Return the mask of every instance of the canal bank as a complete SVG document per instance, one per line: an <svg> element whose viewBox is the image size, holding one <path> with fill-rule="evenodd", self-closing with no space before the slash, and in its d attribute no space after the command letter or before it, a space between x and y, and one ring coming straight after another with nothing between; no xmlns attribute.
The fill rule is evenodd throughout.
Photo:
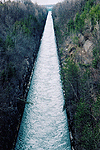
<svg viewBox="0 0 100 150"><path fill-rule="evenodd" d="M58 61L56 42L54 33L53 24L51 13L52 12L49 12L45 28L41 42L41 44L38 55L30 87L27 99L27 102L31 102L25 106L24 113L22 119L15 149L17 150L22 148L26 150L27 149L33 150L42 148L43 149L49 149L47 148L54 149L65 149L69 150L71 149L70 144L69 133L66 115L66 113L62 111L63 109L64 99L62 90L62 86L59 71L60 73L59 64L59 59Z"/></svg>
<svg viewBox="0 0 100 150"><path fill-rule="evenodd" d="M36 57L40 44L40 42L45 23L47 12L46 8L37 5L30 2L26 4L27 3L15 2L7 1L4 3L0 2L0 142L0 150L11 150L14 140L16 133L17 135L18 126L24 107L24 102L21 100L25 100L26 94L26 89Z"/></svg>
<svg viewBox="0 0 100 150"><path fill-rule="evenodd" d="M26 73L25 71L24 77L24 81L22 85L23 87L23 95L19 97L17 97L17 108L19 113L19 117L16 127L16 132L14 138L13 147L12 145L12 150L15 150L15 146L19 130L22 119L23 114L25 107L25 105L30 103L31 102L27 102L27 98L31 82L33 75L34 70L36 61L37 59L38 54L40 45L41 44L41 40L43 33L45 25L46 20L48 13L46 9L46 12L44 22L42 27L40 28L42 29L40 33L39 34L41 33L40 37L37 37L36 45L37 45L35 49L31 55L32 58L30 58L34 61L30 62L31 61L26 58L27 64Z"/></svg>

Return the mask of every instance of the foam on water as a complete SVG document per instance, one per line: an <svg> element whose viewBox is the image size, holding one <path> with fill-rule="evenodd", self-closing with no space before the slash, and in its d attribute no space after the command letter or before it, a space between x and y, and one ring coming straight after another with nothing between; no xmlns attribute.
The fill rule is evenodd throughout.
<svg viewBox="0 0 100 150"><path fill-rule="evenodd" d="M34 103L32 104L26 104L18 136L16 145L15 150L49 150L47 149L54 150L71 150L69 136L68 126L67 122L66 113L62 112L64 101L63 93L62 90L62 86L60 78L59 69L59 62L57 54L57 49L55 39L53 24L51 13L50 11L47 18L46 24L41 42L40 50L39 51L37 60L31 83L30 89L28 94L27 101Z"/></svg>

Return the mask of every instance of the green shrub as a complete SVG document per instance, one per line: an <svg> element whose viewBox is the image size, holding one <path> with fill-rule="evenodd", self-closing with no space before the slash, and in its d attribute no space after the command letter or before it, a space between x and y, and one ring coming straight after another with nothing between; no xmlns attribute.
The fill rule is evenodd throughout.
<svg viewBox="0 0 100 150"><path fill-rule="evenodd" d="M3 46L3 42L1 36L0 38L0 46L2 47Z"/></svg>
<svg viewBox="0 0 100 150"><path fill-rule="evenodd" d="M68 32L70 32L74 30L75 29L74 22L71 18L67 25L68 27Z"/></svg>
<svg viewBox="0 0 100 150"><path fill-rule="evenodd" d="M8 78L11 78L15 76L16 75L16 71L15 68L12 63L9 63L7 69Z"/></svg>
<svg viewBox="0 0 100 150"><path fill-rule="evenodd" d="M4 82L6 79L7 74L6 73L4 69L3 69L0 74L1 81Z"/></svg>
<svg viewBox="0 0 100 150"><path fill-rule="evenodd" d="M100 5L99 4L95 6L96 5L94 5L89 12L89 14L92 20L94 20L94 24L93 22L94 25L97 23L95 22L100 20Z"/></svg>
<svg viewBox="0 0 100 150"><path fill-rule="evenodd" d="M74 36L73 39L73 43L79 46L79 38L76 36Z"/></svg>
<svg viewBox="0 0 100 150"><path fill-rule="evenodd" d="M60 51L60 56L64 55L63 54L64 49L62 47Z"/></svg>
<svg viewBox="0 0 100 150"><path fill-rule="evenodd" d="M87 12L84 10L81 14L81 16L80 14L81 19L85 20L86 18Z"/></svg>
<svg viewBox="0 0 100 150"><path fill-rule="evenodd" d="M31 33L28 27L24 24L22 28L23 32L28 35Z"/></svg>
<svg viewBox="0 0 100 150"><path fill-rule="evenodd" d="M5 45L7 47L12 47L13 48L14 47L14 43L11 37L10 36L9 34L6 38Z"/></svg>
<svg viewBox="0 0 100 150"><path fill-rule="evenodd" d="M13 35L16 35L17 32L22 31L23 33L24 34L30 36L28 35L33 35L34 33L33 32L40 29L41 25L41 23L40 25L36 17L33 16L35 15L30 15L26 18L20 20L22 21L16 21L14 27L13 31Z"/></svg>
<svg viewBox="0 0 100 150"><path fill-rule="evenodd" d="M84 26L85 23L83 19L84 18L80 18L83 17L78 14L80 13L76 13L75 24L75 30L77 31L81 31Z"/></svg>
<svg viewBox="0 0 100 150"><path fill-rule="evenodd" d="M66 97L66 101L75 101L75 98L78 99L78 92L77 94L78 90L79 74L79 69L77 65L76 65L74 61L68 58L66 60L66 64L64 66L62 70L62 72L64 75L64 81L63 81L65 85L66 89L65 87Z"/></svg>
<svg viewBox="0 0 100 150"><path fill-rule="evenodd" d="M99 115L100 109L100 98L98 98L97 101L92 104L92 114L90 110L91 110L89 104L84 101L80 100L79 104L77 106L75 117L75 125L77 129L77 130L80 134L80 141L79 141L84 148L89 150L97 148L97 144L99 141L100 131L99 127L100 123L100 120L97 121L99 122L94 123L94 119L96 122L97 115L99 118L100 113Z"/></svg>
<svg viewBox="0 0 100 150"><path fill-rule="evenodd" d="M91 8L94 4L94 0L90 0L92 1L88 0L85 5L84 9L88 14Z"/></svg>
<svg viewBox="0 0 100 150"><path fill-rule="evenodd" d="M54 25L56 35L57 35L59 41L58 41L61 45L62 41L62 35L59 27Z"/></svg>
<svg viewBox="0 0 100 150"><path fill-rule="evenodd" d="M0 47L2 47L4 51L6 50L5 43L0 36Z"/></svg>
<svg viewBox="0 0 100 150"><path fill-rule="evenodd" d="M93 59L92 64L94 69L95 68L96 69L98 65L98 64L100 61L100 52L99 47L100 49L100 43L96 44L98 45L93 49Z"/></svg>
<svg viewBox="0 0 100 150"><path fill-rule="evenodd" d="M80 139L79 137L79 142L83 148L84 147L86 149L90 150L95 148L95 144L94 133L95 135L93 128L93 122L94 122L92 118L92 115L90 111L90 107L88 103L84 102L86 101L81 99L77 106L75 117L75 124L77 131L78 133L79 131Z"/></svg>
<svg viewBox="0 0 100 150"><path fill-rule="evenodd" d="M77 128L81 128L81 126L85 125L88 120L89 122L89 107L87 103L86 105L86 102L81 99L80 100L80 101L77 106L75 117L75 120L78 120L76 122L76 126Z"/></svg>
<svg viewBox="0 0 100 150"><path fill-rule="evenodd" d="M97 69L98 61L99 60L95 58L92 62L92 64L93 68Z"/></svg>
<svg viewBox="0 0 100 150"><path fill-rule="evenodd" d="M99 117L100 113L100 96L98 95L96 102L93 103L93 109L94 115L95 117Z"/></svg>

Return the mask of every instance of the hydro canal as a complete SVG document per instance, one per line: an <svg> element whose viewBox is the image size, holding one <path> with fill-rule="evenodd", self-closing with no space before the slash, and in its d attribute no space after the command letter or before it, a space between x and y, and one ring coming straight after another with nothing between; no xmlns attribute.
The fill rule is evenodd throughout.
<svg viewBox="0 0 100 150"><path fill-rule="evenodd" d="M63 110L64 99L62 90L62 86L60 78L59 69L59 62L57 54L57 50L54 32L52 16L50 11L48 15L40 47L32 79L27 99L27 102L32 102L28 104L26 104L23 115L22 120L20 127L16 144L15 149L16 150L49 150L47 149L54 150L71 150L69 135L66 113L66 112L61 111Z"/></svg>

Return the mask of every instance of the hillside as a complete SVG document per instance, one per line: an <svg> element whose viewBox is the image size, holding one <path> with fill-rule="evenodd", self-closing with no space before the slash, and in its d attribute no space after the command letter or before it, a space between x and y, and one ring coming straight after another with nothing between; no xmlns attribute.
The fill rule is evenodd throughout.
<svg viewBox="0 0 100 150"><path fill-rule="evenodd" d="M47 14L47 10L43 7L36 4L34 4L30 1L23 1L23 3L19 2L13 2L9 1L4 3L0 2L0 150L8 150L12 149L14 141L16 140L18 130L25 103L26 98L29 86L29 81L34 64L37 54L39 49L40 41L44 27Z"/></svg>
<svg viewBox="0 0 100 150"><path fill-rule="evenodd" d="M61 75L63 84L63 88L65 97L65 101L64 110L66 109L67 114L68 118L70 133L72 149L78 150L82 149L83 150L100 150L100 0L76 0L72 1L66 0L62 3L59 3L54 6L52 14L53 16L55 32L57 41L59 56L61 63Z"/></svg>

